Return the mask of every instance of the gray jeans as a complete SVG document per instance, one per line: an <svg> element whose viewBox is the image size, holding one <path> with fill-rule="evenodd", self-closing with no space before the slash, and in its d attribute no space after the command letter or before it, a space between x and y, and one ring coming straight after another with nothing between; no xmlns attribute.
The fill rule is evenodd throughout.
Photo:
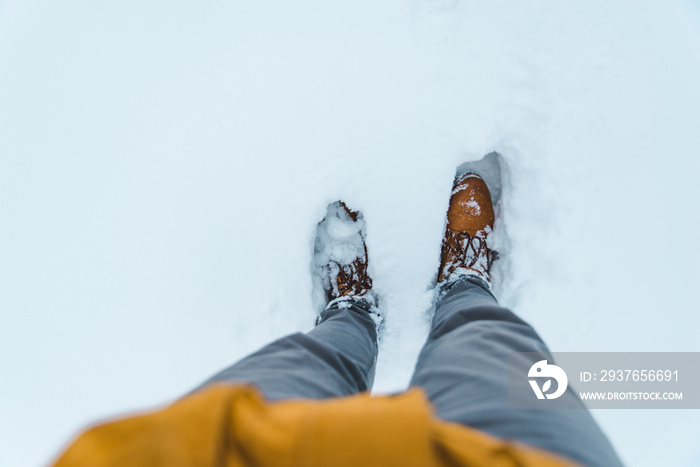
<svg viewBox="0 0 700 467"><path fill-rule="evenodd" d="M553 410L527 410L509 409L507 392L508 352L538 352L551 361L548 349L534 330L509 310L498 306L496 299L476 280L463 280L455 284L438 302L428 339L419 356L411 384L425 390L439 417L484 431L499 437L513 439L557 453L588 466L613 467L621 464L611 445L590 414L571 391L562 395L581 409ZM320 324L306 334L294 334L276 341L214 376L206 384L216 381L245 382L253 383L271 400L294 398L326 398L348 395L370 389L373 381L377 351L377 336L374 322L367 312L367 302L350 301L325 309Z"/></svg>

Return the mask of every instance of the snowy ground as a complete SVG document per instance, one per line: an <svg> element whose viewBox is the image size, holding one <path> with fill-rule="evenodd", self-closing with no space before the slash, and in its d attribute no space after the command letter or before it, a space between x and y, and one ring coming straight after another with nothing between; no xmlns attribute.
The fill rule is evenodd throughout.
<svg viewBox="0 0 700 467"><path fill-rule="evenodd" d="M533 323L554 351L696 351L700 314L697 308L700 164L700 4L696 1L503 1L485 0L196 2L0 1L0 466L41 466L79 427L99 418L172 400L230 362L286 333L312 327L310 265L314 231L329 202L340 198L365 214L370 259L387 318L375 390L382 392L404 389L427 330L428 288L436 271L447 200L455 166L496 149L508 160L511 176L504 205L511 239L508 275L500 291L501 301ZM699 465L700 411L618 411L594 413L628 465Z"/></svg>

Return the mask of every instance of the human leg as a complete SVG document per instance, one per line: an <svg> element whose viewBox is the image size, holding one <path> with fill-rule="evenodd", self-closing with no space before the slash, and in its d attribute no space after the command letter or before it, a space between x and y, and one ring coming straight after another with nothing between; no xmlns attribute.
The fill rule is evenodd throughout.
<svg viewBox="0 0 700 467"><path fill-rule="evenodd" d="M321 321L311 332L293 334L276 341L217 374L205 383L224 382L252 383L258 387L269 400L297 398L324 398L347 395L367 390L372 387L377 351L377 335L374 321L370 315L370 304L364 300L346 300L333 303L321 314Z"/></svg>
<svg viewBox="0 0 700 467"><path fill-rule="evenodd" d="M513 439L556 452L586 465L597 466L619 466L620 462L606 437L573 391L569 390L557 399L558 405L569 409L527 410L509 408L509 358L526 358L515 352L533 352L541 356L537 359L552 361L550 352L532 327L507 309L500 307L490 291L491 266L496 254L489 247L496 219L494 200L484 179L471 171L456 177L447 214L447 223L442 249L438 280L439 298L428 339L420 355L411 384L425 389L439 417L478 429L500 437ZM515 391L520 398L533 397L532 393Z"/></svg>
<svg viewBox="0 0 700 467"><path fill-rule="evenodd" d="M541 359L553 360L549 351L533 328L507 309L500 307L483 282L468 277L455 283L438 303L428 339L419 357L411 385L422 387L427 393L439 417L484 431L499 437L514 439L558 453L589 466L617 466L621 464L608 440L573 391L569 390L559 399L572 409L545 410L537 409L526 410L508 408L508 357L510 352L535 352L541 354ZM532 396L523 392L523 397Z"/></svg>
<svg viewBox="0 0 700 467"><path fill-rule="evenodd" d="M365 225L361 213L350 210L342 201L329 204L326 216L318 225L312 265L316 296L326 308L320 313L316 328L305 334L297 333L278 340L214 376L204 384L223 381L254 384L271 400L295 398L324 398L347 395L366 390L372 387L377 350L377 329L375 323L378 313L368 269L368 259L364 236Z"/></svg>

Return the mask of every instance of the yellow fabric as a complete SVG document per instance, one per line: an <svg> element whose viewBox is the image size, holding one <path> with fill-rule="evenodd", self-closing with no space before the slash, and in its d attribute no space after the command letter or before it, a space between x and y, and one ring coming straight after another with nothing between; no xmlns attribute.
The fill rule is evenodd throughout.
<svg viewBox="0 0 700 467"><path fill-rule="evenodd" d="M94 466L167 467L304 466L370 467L391 465L416 466L571 467L575 464L553 454L518 443L502 440L473 429L442 421L433 416L429 404L422 391L414 389L396 396L373 397L365 393L350 397L322 400L265 401L253 387L217 384L190 395L159 411L97 426L85 432L58 459L54 467Z"/></svg>

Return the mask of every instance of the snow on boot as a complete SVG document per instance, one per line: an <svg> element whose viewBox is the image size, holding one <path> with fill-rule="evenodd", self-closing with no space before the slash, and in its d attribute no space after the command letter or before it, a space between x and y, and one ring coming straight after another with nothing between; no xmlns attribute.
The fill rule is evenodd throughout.
<svg viewBox="0 0 700 467"><path fill-rule="evenodd" d="M378 316L377 298L372 289L372 281L368 271L368 258L365 240L365 223L361 212L350 210L341 200L328 205L326 216L318 225L313 257L314 303L317 309L321 310L333 304L350 300L365 300L371 309L370 313Z"/></svg>
<svg viewBox="0 0 700 467"><path fill-rule="evenodd" d="M493 230L495 218L491 195L485 181L478 175L474 173L467 173L455 178L447 215L447 225L442 245L441 262L438 274L438 287L443 290L450 284L464 276L472 276L481 279L490 287L491 283L491 265L496 256L496 252L490 249L487 244L489 236Z"/></svg>

